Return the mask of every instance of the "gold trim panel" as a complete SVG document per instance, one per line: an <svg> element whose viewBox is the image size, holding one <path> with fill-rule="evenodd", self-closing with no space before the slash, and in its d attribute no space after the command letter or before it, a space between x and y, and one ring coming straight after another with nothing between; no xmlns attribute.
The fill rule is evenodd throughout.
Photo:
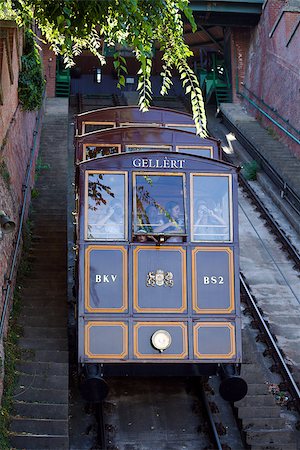
<svg viewBox="0 0 300 450"><path fill-rule="evenodd" d="M192 250L192 305L194 311L200 314L206 314L210 313L215 314L215 313L219 314L230 313L235 309L234 288L234 267L233 250L228 247L197 247ZM222 251L228 253L228 260L229 268L228 266L229 280L229 290L230 304L228 308L224 309L208 309L200 308L197 304L197 295L198 297L197 288L197 282L196 259L196 255L199 251L210 252L218 252Z"/></svg>
<svg viewBox="0 0 300 450"><path fill-rule="evenodd" d="M196 324L194 324L193 331L194 353L194 357L201 359L231 359L236 356L235 333L235 327L231 323L227 322L199 322ZM202 327L209 327L213 328L220 327L227 327L230 332L230 337L231 351L226 354L200 354L198 347L198 341L197 337L198 335L197 330Z"/></svg>
<svg viewBox="0 0 300 450"><path fill-rule="evenodd" d="M85 324L84 331L84 354L91 359L123 359L128 356L128 325L124 322L114 322L104 321L100 322L92 321L94 322L89 322ZM89 351L90 345L90 336L89 332L90 328L99 326L107 326L111 327L116 326L123 328L123 349L122 353L118 354L93 354Z"/></svg>
<svg viewBox="0 0 300 450"><path fill-rule="evenodd" d="M133 329L133 347L134 356L139 359L154 359L158 360L173 359L185 359L188 355L188 335L187 324L183 322L164 322L160 321L150 322L139 322L134 324ZM152 326L150 327L156 326L160 329L163 326L169 327L167 326L179 327L182 329L183 347L183 352L179 354L167 354L163 352L162 353L148 354L141 354L138 350L138 332L139 328L143 327Z"/></svg>
<svg viewBox="0 0 300 450"><path fill-rule="evenodd" d="M94 313L100 312L107 313L118 313L126 311L128 308L128 277L127 256L127 252L126 248L121 246L97 245L89 245L85 250L85 260L84 264L85 268L85 288L84 290L85 294L84 305L86 311ZM90 260L89 255L93 250L97 250L104 251L108 250L121 251L123 258L123 273L122 271L123 279L123 300L121 308L92 308L89 303L90 297L89 295L90 291L90 276L89 278Z"/></svg>
<svg viewBox="0 0 300 450"><path fill-rule="evenodd" d="M133 275L134 279L133 282L133 307L136 312L143 313L149 312L154 313L170 313L168 312L177 313L183 313L187 308L187 301L186 270L186 250L182 247L175 247L171 246L160 250L159 248L151 246L136 246L133 251ZM138 264L138 254L141 250L148 251L173 251L181 253L181 257L182 265L181 263L182 283L182 306L179 308L141 308L138 304Z"/></svg>

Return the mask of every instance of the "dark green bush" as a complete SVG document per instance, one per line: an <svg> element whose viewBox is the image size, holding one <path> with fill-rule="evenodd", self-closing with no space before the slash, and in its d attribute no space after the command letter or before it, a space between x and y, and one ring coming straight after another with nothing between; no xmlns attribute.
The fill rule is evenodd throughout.
<svg viewBox="0 0 300 450"><path fill-rule="evenodd" d="M254 160L251 161L251 162L243 164L242 169L242 173L247 180L256 180L257 178L257 173L259 169L259 164Z"/></svg>
<svg viewBox="0 0 300 450"><path fill-rule="evenodd" d="M18 89L19 99L24 110L30 111L41 108L45 81L43 77L41 60L38 49L35 42L33 34L30 29L25 31L25 44L24 53L21 58L22 66L22 70L19 75L19 85Z"/></svg>

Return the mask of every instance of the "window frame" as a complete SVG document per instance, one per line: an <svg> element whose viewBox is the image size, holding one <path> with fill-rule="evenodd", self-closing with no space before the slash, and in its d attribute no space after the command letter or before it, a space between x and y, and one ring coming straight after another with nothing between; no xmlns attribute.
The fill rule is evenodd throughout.
<svg viewBox="0 0 300 450"><path fill-rule="evenodd" d="M131 233L132 239L139 235L139 233L136 233L134 229L136 224L134 219L137 217L136 198L136 186L137 176L162 176L166 177L171 176L176 176L181 177L182 181L183 193L183 202L185 225L185 233L172 233L168 234L163 232L154 233L156 232L146 233L146 235L155 236L161 235L178 237L177 236L187 237L189 226L189 218L187 206L187 174L183 172L172 172L168 173L156 172L142 172L132 171L132 214ZM182 241L180 244L182 245Z"/></svg>
<svg viewBox="0 0 300 450"><path fill-rule="evenodd" d="M114 154L120 154L121 152L121 144L117 144L99 143L86 143L84 144L83 145L83 161L89 161L93 159L94 158L88 159L87 158L87 147L91 146L106 147L116 147L118 150L118 152ZM103 156L94 159L99 159L105 157ZM108 155L106 156L110 156L112 155Z"/></svg>
<svg viewBox="0 0 300 450"><path fill-rule="evenodd" d="M194 172L190 174L190 230L191 242L196 243L224 243L228 244L233 242L233 218L232 185L233 179L232 174L212 173ZM228 195L228 202L229 210L228 209L229 216L229 239L224 240L209 240L205 239L201 240L196 240L194 236L194 210L195 212L194 197L195 188L194 179L196 177L216 177L220 178L227 177Z"/></svg>
<svg viewBox="0 0 300 450"><path fill-rule="evenodd" d="M90 170L85 171L85 187L84 210L84 240L88 242L96 241L109 242L120 241L125 242L123 241L128 241L128 182L128 171L120 171ZM88 238L88 208L89 204L88 202L89 198L88 193L88 189L89 175L96 175L94 174L111 175L123 175L124 177L124 238L107 238L103 239L95 238Z"/></svg>
<svg viewBox="0 0 300 450"><path fill-rule="evenodd" d="M189 149L194 150L192 149L199 150L209 150L210 152L210 156L209 158L213 159L213 146L207 146L201 145L203 146L191 145L176 145L176 152L180 152L180 149ZM191 155L193 153L187 153L187 154ZM194 156L202 156L200 155L194 154L196 155ZM204 156L203 156L201 157L206 157Z"/></svg>

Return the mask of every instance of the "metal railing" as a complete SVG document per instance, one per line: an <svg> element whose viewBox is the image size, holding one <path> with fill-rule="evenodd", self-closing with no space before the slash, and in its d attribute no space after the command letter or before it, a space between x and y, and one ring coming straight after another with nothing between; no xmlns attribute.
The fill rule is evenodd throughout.
<svg viewBox="0 0 300 450"><path fill-rule="evenodd" d="M285 199L295 212L300 216L300 199L297 193L293 189L279 174L252 143L248 140L238 128L223 114L223 119L224 123L227 128L232 130L235 134L240 143L244 146L253 159L258 162L261 168L272 181L279 189L281 198Z"/></svg>

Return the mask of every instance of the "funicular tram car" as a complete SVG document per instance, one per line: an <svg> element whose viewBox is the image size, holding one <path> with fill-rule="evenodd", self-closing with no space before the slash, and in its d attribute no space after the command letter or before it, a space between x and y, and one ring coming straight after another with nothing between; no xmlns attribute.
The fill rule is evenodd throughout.
<svg viewBox="0 0 300 450"><path fill-rule="evenodd" d="M104 379L111 376L169 375L198 376L215 374L220 365L235 368L241 363L241 334L239 286L237 208L237 171L235 167L218 159L219 150L216 139L204 139L182 128L187 124L192 125L191 116L156 108L145 114L140 113L137 108L112 108L80 115L77 119L77 133L75 138L77 171L77 237L78 259L77 275L78 307L78 360L86 375L84 390L87 397L90 390L106 391ZM224 397L231 400L242 398L246 388L243 380L235 376L225 379L222 390ZM87 124L92 124L97 131L87 132ZM140 117L148 118L147 126L141 123ZM104 117L110 124L108 129L103 127ZM167 123L173 124L177 128L165 127Z"/></svg>

